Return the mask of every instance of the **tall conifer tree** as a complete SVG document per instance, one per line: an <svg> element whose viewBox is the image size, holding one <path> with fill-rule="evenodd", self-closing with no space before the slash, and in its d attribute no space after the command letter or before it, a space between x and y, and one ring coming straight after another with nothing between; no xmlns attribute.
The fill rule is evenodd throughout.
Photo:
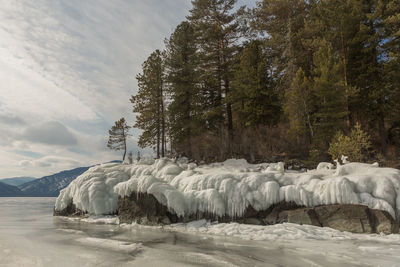
<svg viewBox="0 0 400 267"><path fill-rule="evenodd" d="M142 65L143 71L142 73L137 75L138 84L139 90L137 95L131 97L131 102L133 105L133 112L137 113L136 122L135 127L143 130L143 133L140 135L138 144L142 148L155 145L156 147L157 158L165 156L166 144L166 124L164 79L164 66L162 54L160 50L155 50Z"/></svg>
<svg viewBox="0 0 400 267"><path fill-rule="evenodd" d="M201 111L200 106L201 100L198 83L198 73L197 66L198 62L197 47L195 40L195 33L192 25L188 22L182 22L175 30L171 37L166 42L166 60L168 88L167 88L170 101L168 109L169 125L171 144L178 152L183 153L190 157L192 153L192 137L198 135L202 130L201 123Z"/></svg>
<svg viewBox="0 0 400 267"><path fill-rule="evenodd" d="M343 128L345 119L347 112L345 93L341 78L341 61L336 59L333 55L331 46L325 41L318 51L314 55L314 65L313 72L314 76L313 87L313 91L318 106L316 112L313 114L315 123L316 133L316 146L322 150L327 149L330 141L334 137L335 132Z"/></svg>
<svg viewBox="0 0 400 267"><path fill-rule="evenodd" d="M281 106L278 95L275 90L273 82L270 76L270 71L269 60L266 53L263 49L261 41L255 40L247 44L240 54L239 59L239 66L235 73L231 98L234 105L234 111L240 125L245 127L250 126L255 127L260 125L273 126L279 121L281 112Z"/></svg>
<svg viewBox="0 0 400 267"><path fill-rule="evenodd" d="M192 6L188 19L194 26L197 36L200 54L200 66L202 74L202 84L204 93L207 97L207 101L204 103L208 110L205 114L208 122L208 125L217 129L221 136L224 120L228 133L228 155L232 153L231 148L233 137L233 128L232 105L230 101L231 87L235 55L237 52L237 43L241 35L240 24L238 18L242 10L236 11L234 10L237 0L192 0Z"/></svg>

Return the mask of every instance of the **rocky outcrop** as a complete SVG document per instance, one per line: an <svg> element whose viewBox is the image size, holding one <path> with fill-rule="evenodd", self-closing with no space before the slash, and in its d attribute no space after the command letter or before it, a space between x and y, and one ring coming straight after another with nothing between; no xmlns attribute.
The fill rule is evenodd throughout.
<svg viewBox="0 0 400 267"><path fill-rule="evenodd" d="M147 194L138 194L134 193L128 197L119 197L118 214L121 223L130 223L135 222L140 224L153 225L162 225L180 222L187 222L202 219L216 220L220 222L234 222L259 225L269 225L287 222L292 223L318 226L321 227L329 227L334 229L356 233L382 233L387 234L399 232L399 225L388 212L384 211L371 209L366 206L360 205L327 205L309 208L299 206L292 202L282 202L272 206L268 209L263 211L257 211L250 206L246 210L242 216L238 217L222 216L222 217L211 214L200 212L182 217L180 217L168 211L167 207L158 202L154 196Z"/></svg>
<svg viewBox="0 0 400 267"><path fill-rule="evenodd" d="M349 204L326 205L309 208L303 206L299 206L293 202L282 202L274 205L266 210L260 211L255 210L252 206L247 207L243 215L237 217L223 216L202 212L179 217L175 214L170 212L166 206L158 202L154 195L143 193L133 193L128 197L119 197L117 214L119 218L120 223L130 223L135 222L139 224L152 225L164 225L181 222L188 222L201 219L205 219L222 222L235 222L247 224L262 225L270 225L282 223L292 223L304 225L310 225L322 227L328 227L342 231L346 231L356 233L379 233L390 234L399 232L399 224L388 212L380 210L371 209L366 206ZM54 209L54 216L85 216L87 213L76 208L72 200L65 209L58 211Z"/></svg>
<svg viewBox="0 0 400 267"><path fill-rule="evenodd" d="M118 204L118 214L120 223L130 223L135 222L140 224L153 225L166 224L170 224L178 221L178 216L169 212L166 206L159 203L153 195L147 194L141 194L133 193L128 197L119 197Z"/></svg>
<svg viewBox="0 0 400 267"><path fill-rule="evenodd" d="M56 210L54 207L53 216L58 216L75 217L82 216L87 214L87 212L82 211L77 208L76 207L72 200L71 200L68 206L62 210Z"/></svg>

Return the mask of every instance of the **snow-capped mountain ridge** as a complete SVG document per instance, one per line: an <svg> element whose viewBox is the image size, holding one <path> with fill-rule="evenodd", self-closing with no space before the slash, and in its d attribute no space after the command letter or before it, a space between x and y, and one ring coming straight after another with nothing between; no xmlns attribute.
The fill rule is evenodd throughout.
<svg viewBox="0 0 400 267"><path fill-rule="evenodd" d="M12 178L8 178L0 179L0 182L10 185L15 186L19 186L24 184L28 182L31 182L37 179L33 177L14 177Z"/></svg>
<svg viewBox="0 0 400 267"><path fill-rule="evenodd" d="M25 196L34 197L55 197L59 195L60 190L66 187L75 179L80 175L90 168L88 167L81 167L70 170L63 171L52 175L42 177L42 178L23 184L18 187Z"/></svg>
<svg viewBox="0 0 400 267"><path fill-rule="evenodd" d="M23 196L23 194L19 189L18 187L10 185L0 182L0 197L18 197Z"/></svg>

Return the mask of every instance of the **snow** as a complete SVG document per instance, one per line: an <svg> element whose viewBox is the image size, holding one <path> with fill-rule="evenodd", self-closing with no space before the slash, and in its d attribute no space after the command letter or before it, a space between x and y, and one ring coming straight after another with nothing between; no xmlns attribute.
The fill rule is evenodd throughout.
<svg viewBox="0 0 400 267"><path fill-rule="evenodd" d="M169 226L163 226L164 230L174 231L216 236L226 236L238 238L246 240L263 241L308 240L323 240L340 241L344 240L363 241L370 241L386 243L391 243L400 244L400 236L396 234L387 235L373 234L357 234L339 231L328 227L319 227L308 225L302 225L287 223L266 226L232 223L215 223L205 220L200 220L187 223L183 223L173 224ZM141 226L134 224L130 227L141 227Z"/></svg>
<svg viewBox="0 0 400 267"><path fill-rule="evenodd" d="M128 196L135 192L152 194L161 203L167 206L170 211L182 216L195 213L199 211L208 212L219 215L241 216L249 205L258 210L263 210L281 201L290 201L309 207L332 204L362 204L374 209L386 210L395 218L399 219L400 210L400 170L389 168L381 168L375 164L355 163L339 164L335 170L329 163L320 163L317 169L304 172L284 171L284 163L273 163L251 164L242 159L237 160L231 159L224 162L198 166L185 159L175 160L164 158L154 161L144 160L132 165L122 164L107 164L93 167L75 180L65 189L60 194L54 207L58 210L62 210L73 200L74 204L80 209L92 215L112 214L116 212L118 196Z"/></svg>
<svg viewBox="0 0 400 267"><path fill-rule="evenodd" d="M89 237L85 237L76 240L77 242L89 247L93 247L97 249L108 250L112 250L121 252L131 253L139 251L143 248L141 243L133 243L116 240Z"/></svg>
<svg viewBox="0 0 400 267"><path fill-rule="evenodd" d="M72 200L78 209L82 210L94 215L110 214L117 210L118 195L113 190L116 185L130 178L129 172L130 166L122 164L113 163L109 164L104 164L93 167L73 181L67 188L62 190L58 198L57 198L55 206L58 211L66 207Z"/></svg>

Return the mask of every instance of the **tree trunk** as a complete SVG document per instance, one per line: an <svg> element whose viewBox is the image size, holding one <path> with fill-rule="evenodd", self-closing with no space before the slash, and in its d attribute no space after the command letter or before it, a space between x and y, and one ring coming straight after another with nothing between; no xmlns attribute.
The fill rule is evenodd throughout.
<svg viewBox="0 0 400 267"><path fill-rule="evenodd" d="M190 92L186 91L185 93L186 109L186 118L185 118L187 126L186 131L187 149L187 157L190 158L192 157L191 135L191 127L192 129L191 122L191 118L190 114L191 110L191 105Z"/></svg>
<svg viewBox="0 0 400 267"><path fill-rule="evenodd" d="M229 157L232 157L233 130L233 125L232 110L232 106L230 101L227 101L226 109L228 122L228 151ZM229 81L227 78L225 81L225 90L226 98L228 97L230 86Z"/></svg>
<svg viewBox="0 0 400 267"><path fill-rule="evenodd" d="M127 148L126 143L126 134L124 129L123 128L123 132L124 144L124 148L123 161L122 159L123 163L125 160Z"/></svg>
<svg viewBox="0 0 400 267"><path fill-rule="evenodd" d="M387 132L385 128L385 123L383 114L381 113L379 116L378 123L379 133L381 141L381 151L384 157L385 156L386 158L387 152Z"/></svg>
<svg viewBox="0 0 400 267"><path fill-rule="evenodd" d="M124 149L123 160L122 159L123 163L125 161L126 151L126 145L125 143Z"/></svg>
<svg viewBox="0 0 400 267"><path fill-rule="evenodd" d="M347 64L346 51L345 46L343 33L343 29L341 27L340 31L341 39L341 47L342 53L343 67L344 83L345 89L346 109L347 114L346 115L346 125L348 131L350 128L350 118L349 101L349 97L350 91L349 93L348 83Z"/></svg>
<svg viewBox="0 0 400 267"><path fill-rule="evenodd" d="M232 157L232 153L233 133L233 126L232 111L231 102L228 100L230 91L230 82L228 76L228 71L229 73L228 67L226 64L226 60L224 50L226 49L227 45L228 44L224 44L224 40L220 40L220 59L221 69L223 72L221 76L221 78L223 78L225 98L226 102L226 107L227 125L228 131L227 148L227 152L229 157Z"/></svg>
<svg viewBox="0 0 400 267"><path fill-rule="evenodd" d="M159 99L160 99L158 96L158 101L157 105L158 103L157 110L157 158L160 158L160 104Z"/></svg>
<svg viewBox="0 0 400 267"><path fill-rule="evenodd" d="M163 83L161 79L160 92L160 96L161 114L161 122L162 126L161 133L161 143L162 141L161 156L165 158L166 139L165 141L165 114L164 109L163 92Z"/></svg>

